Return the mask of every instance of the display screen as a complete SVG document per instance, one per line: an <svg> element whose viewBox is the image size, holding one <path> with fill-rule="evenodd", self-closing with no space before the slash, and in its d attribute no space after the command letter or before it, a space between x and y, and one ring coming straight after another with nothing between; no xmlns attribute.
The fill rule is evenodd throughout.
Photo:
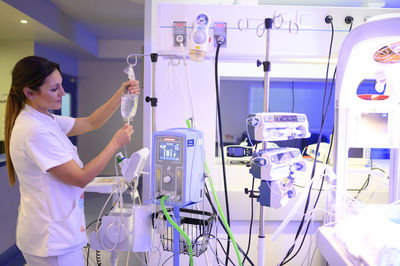
<svg viewBox="0 0 400 266"><path fill-rule="evenodd" d="M239 157L252 156L252 152L251 148L243 147L228 147L227 150L227 156L232 157Z"/></svg>
<svg viewBox="0 0 400 266"><path fill-rule="evenodd" d="M279 153L277 154L279 161L285 161L289 159L294 158L293 154L290 152L285 152L283 153Z"/></svg>
<svg viewBox="0 0 400 266"><path fill-rule="evenodd" d="M298 122L297 117L298 116L290 115L283 115L279 116L275 116L274 118L275 122Z"/></svg>
<svg viewBox="0 0 400 266"><path fill-rule="evenodd" d="M361 113L361 132L365 134L371 135L374 134L374 135L379 134L387 134L388 132L388 113Z"/></svg>
<svg viewBox="0 0 400 266"><path fill-rule="evenodd" d="M181 154L180 146L181 146L179 142L160 141L159 144L159 160L168 161L180 162L180 152Z"/></svg>

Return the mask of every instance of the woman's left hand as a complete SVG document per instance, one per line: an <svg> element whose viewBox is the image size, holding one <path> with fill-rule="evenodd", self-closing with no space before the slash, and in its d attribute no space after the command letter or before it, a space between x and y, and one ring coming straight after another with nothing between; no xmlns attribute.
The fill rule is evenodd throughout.
<svg viewBox="0 0 400 266"><path fill-rule="evenodd" d="M134 94L139 95L140 93L139 81L137 80L130 81L129 79L129 81L125 81L121 86L121 90L123 91L127 88L130 94Z"/></svg>

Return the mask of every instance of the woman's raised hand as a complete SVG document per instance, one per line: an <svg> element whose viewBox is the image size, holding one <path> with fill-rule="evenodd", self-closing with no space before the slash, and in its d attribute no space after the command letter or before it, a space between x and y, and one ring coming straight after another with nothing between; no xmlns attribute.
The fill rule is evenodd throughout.
<svg viewBox="0 0 400 266"><path fill-rule="evenodd" d="M111 141L112 142L120 148L121 147L129 143L132 135L134 131L132 126L128 124L126 124L116 132L113 137Z"/></svg>
<svg viewBox="0 0 400 266"><path fill-rule="evenodd" d="M131 80L123 82L120 89L123 91L127 88L130 94L134 94L139 95L141 90L139 85L139 81L138 80L134 80L130 81Z"/></svg>

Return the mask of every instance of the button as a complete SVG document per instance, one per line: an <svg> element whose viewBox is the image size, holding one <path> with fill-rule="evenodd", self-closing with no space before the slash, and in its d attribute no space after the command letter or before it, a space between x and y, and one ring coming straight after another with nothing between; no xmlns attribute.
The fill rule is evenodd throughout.
<svg viewBox="0 0 400 266"><path fill-rule="evenodd" d="M163 179L164 183L168 183L171 182L172 178L169 176L165 176Z"/></svg>

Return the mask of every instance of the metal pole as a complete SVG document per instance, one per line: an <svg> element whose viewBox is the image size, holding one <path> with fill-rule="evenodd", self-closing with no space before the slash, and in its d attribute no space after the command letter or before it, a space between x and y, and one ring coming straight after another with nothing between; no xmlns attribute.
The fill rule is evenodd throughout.
<svg viewBox="0 0 400 266"><path fill-rule="evenodd" d="M269 18L265 18L266 42L266 59L263 63L264 71L264 99L263 112L268 112L269 104L269 95L270 79L269 75L270 67L270 57L269 53L270 37L270 31L272 27L273 19ZM264 206L260 205L259 231L258 242L258 261L257 265L265 265L265 226L264 221L265 219ZM262 146L263 150L267 150L267 141L263 141Z"/></svg>
<svg viewBox="0 0 400 266"><path fill-rule="evenodd" d="M155 96L155 81L156 67L156 63L158 58L158 54L157 53L153 53L149 56L151 57L152 65L152 91L151 95L152 99L151 103L152 109L152 132L150 133L154 133L156 129L155 125L156 123L156 109L155 109L157 102L153 103Z"/></svg>
<svg viewBox="0 0 400 266"><path fill-rule="evenodd" d="M180 233L175 229L173 229L173 266L179 266L180 244ZM179 207L174 207L173 210L174 216L176 221L175 221L178 226L180 226L180 211Z"/></svg>

